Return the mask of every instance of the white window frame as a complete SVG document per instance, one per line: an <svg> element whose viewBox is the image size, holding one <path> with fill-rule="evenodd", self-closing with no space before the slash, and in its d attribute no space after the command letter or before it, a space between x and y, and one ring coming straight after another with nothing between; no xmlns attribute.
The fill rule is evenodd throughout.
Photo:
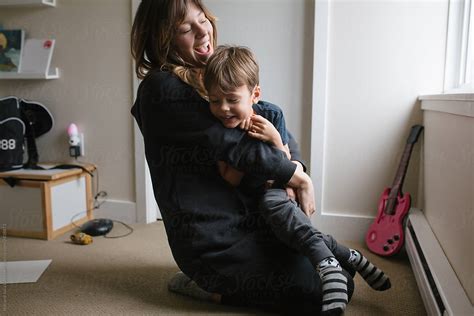
<svg viewBox="0 0 474 316"><path fill-rule="evenodd" d="M474 1L470 0L449 0L449 6L448 27L446 47L446 56L444 86L444 93L472 92L474 87L473 73L472 68L474 65L473 60L474 56L472 47L474 43L473 38L474 38L472 24L474 21Z"/></svg>

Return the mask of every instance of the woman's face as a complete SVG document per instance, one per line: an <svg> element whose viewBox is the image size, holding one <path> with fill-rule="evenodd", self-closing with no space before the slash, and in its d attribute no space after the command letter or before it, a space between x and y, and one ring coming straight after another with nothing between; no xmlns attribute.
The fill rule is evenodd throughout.
<svg viewBox="0 0 474 316"><path fill-rule="evenodd" d="M178 26L174 40L174 46L179 56L186 62L198 67L203 67L214 51L212 44L213 34L213 29L210 22L202 11L193 3L188 3L187 14L183 22Z"/></svg>

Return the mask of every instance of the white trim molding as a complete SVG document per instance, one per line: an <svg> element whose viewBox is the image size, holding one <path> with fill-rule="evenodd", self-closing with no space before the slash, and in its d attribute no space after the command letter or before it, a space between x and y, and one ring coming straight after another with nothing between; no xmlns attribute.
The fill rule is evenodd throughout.
<svg viewBox="0 0 474 316"><path fill-rule="evenodd" d="M347 214L342 214L326 213L322 212L317 219L313 220L313 224L321 231L334 237L340 241L356 241L365 244L365 234L374 220L374 217L361 215Z"/></svg>
<svg viewBox="0 0 474 316"><path fill-rule="evenodd" d="M146 161L143 138L140 130L134 119L134 129L135 173L135 185L136 207L136 222L141 223L150 223L155 221L159 218L161 218L161 214L154 198L153 188L152 186L150 174ZM132 81L133 89L133 100L136 100L138 87L140 82L135 73L135 62L132 60L132 71L133 77ZM131 5L131 17L133 22L136 11L141 0L132 0Z"/></svg>
<svg viewBox="0 0 474 316"><path fill-rule="evenodd" d="M326 124L328 96L328 75L329 53L328 55L330 30L329 24L330 20L330 0L315 0L314 28L313 84L312 107L311 144L310 174L314 184L317 207L316 215L312 217L312 222L319 230L332 235L339 240L350 240L364 242L365 232L373 221L374 217L344 213L338 213L330 212L325 209L324 198L325 159L326 145Z"/></svg>
<svg viewBox="0 0 474 316"><path fill-rule="evenodd" d="M326 132L325 126L326 118L327 90L328 41L329 33L329 1L324 0L320 1L315 1L314 29L313 81L311 139L310 162L310 171L311 177L315 186L315 193L317 200L317 215L321 215L323 204L324 159Z"/></svg>
<svg viewBox="0 0 474 316"><path fill-rule="evenodd" d="M94 210L94 218L109 218L113 220L121 221L130 224L137 223L136 212L136 203L131 202L127 201L113 200L106 200L98 209Z"/></svg>

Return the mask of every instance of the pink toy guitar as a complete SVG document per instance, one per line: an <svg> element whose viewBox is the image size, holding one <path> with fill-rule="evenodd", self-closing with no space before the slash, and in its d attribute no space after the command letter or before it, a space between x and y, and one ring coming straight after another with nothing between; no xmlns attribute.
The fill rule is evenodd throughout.
<svg viewBox="0 0 474 316"><path fill-rule="evenodd" d="M391 188L386 188L383 192L379 201L378 208L378 212L377 216L367 232L365 240L370 251L382 256L389 256L399 252L404 243L403 221L411 206L411 199L408 193L402 194L402 187L408 166L410 157L414 146L423 128L421 125L415 125L412 128L406 144L404 152L402 157L393 183Z"/></svg>

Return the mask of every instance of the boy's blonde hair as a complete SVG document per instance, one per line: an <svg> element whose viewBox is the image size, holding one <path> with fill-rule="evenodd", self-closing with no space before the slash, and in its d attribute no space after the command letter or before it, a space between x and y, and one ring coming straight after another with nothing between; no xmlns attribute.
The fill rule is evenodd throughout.
<svg viewBox="0 0 474 316"><path fill-rule="evenodd" d="M209 94L211 88L218 88L222 93L226 93L245 84L251 93L255 86L259 84L259 67L255 56L248 47L238 46L222 45L217 48L212 56L208 60L203 77L204 85Z"/></svg>

